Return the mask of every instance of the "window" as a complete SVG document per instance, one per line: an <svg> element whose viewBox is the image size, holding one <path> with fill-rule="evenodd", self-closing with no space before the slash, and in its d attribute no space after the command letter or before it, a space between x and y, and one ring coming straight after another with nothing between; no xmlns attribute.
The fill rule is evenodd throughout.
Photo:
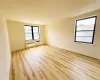
<svg viewBox="0 0 100 80"><path fill-rule="evenodd" d="M92 16L94 17L90 17L82 19L76 20L76 24L75 33L75 42L78 42L89 43L93 44L94 38L95 28L96 24L96 20L97 16Z"/></svg>
<svg viewBox="0 0 100 80"><path fill-rule="evenodd" d="M40 36L39 35L39 27L37 26L33 26L25 25L24 28L25 32L26 40L34 40L39 41Z"/></svg>

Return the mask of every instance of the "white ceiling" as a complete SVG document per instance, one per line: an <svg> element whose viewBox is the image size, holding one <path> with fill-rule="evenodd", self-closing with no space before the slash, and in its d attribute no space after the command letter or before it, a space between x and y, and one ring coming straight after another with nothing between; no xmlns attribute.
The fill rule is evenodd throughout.
<svg viewBox="0 0 100 80"><path fill-rule="evenodd" d="M70 17L82 14L88 12L95 10L100 8L100 0L0 0L0 15L4 16L8 19L18 21L30 23L39 24L45 24L55 21L60 20L64 18Z"/></svg>

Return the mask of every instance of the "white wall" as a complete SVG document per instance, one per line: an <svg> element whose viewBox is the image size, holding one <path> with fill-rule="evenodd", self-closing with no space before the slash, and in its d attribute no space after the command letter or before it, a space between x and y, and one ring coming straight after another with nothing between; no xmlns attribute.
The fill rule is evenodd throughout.
<svg viewBox="0 0 100 80"><path fill-rule="evenodd" d="M9 37L10 41L11 51L13 51L25 48L25 42L26 44L25 38L24 25L28 25L39 26L40 28L40 42L37 44L45 44L45 26L43 25L37 25L25 23L20 22L16 21L13 21L7 20L8 29Z"/></svg>
<svg viewBox="0 0 100 80"><path fill-rule="evenodd" d="M25 34L24 36L24 30L23 23L19 22L9 21L7 21L8 29L8 31L10 42L11 51L22 49L25 47L25 36L24 38Z"/></svg>
<svg viewBox="0 0 100 80"><path fill-rule="evenodd" d="M5 19L0 17L0 80L9 80L9 76L10 64L11 55L10 51L9 44L8 36L6 23Z"/></svg>
<svg viewBox="0 0 100 80"><path fill-rule="evenodd" d="M62 20L58 22L50 24L49 23L46 27L46 32L47 44L62 48L68 50L76 52L89 56L100 59L100 10L99 10L92 12L88 13L75 17L73 17L68 19ZM94 40L94 44L90 44L82 43L74 42L74 32L75 24L75 20L78 19L90 16L94 16L92 15L97 15L97 23L95 35Z"/></svg>

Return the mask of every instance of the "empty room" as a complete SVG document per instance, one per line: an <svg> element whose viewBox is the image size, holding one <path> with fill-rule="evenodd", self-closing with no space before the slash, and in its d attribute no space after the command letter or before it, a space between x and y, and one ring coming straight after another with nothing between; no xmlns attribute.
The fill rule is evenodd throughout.
<svg viewBox="0 0 100 80"><path fill-rule="evenodd" d="M100 80L100 0L0 0L0 80Z"/></svg>

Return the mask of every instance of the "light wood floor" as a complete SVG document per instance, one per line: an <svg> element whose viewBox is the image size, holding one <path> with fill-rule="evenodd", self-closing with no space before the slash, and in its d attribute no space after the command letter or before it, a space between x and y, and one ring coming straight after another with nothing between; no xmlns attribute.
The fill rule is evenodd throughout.
<svg viewBox="0 0 100 80"><path fill-rule="evenodd" d="M88 57L75 53L65 50L49 46L38 46L40 47L30 48L31 49L17 51L12 53L12 59L11 72L11 76L10 74L11 79L9 80L100 80L100 60L99 60L92 58Z"/></svg>

